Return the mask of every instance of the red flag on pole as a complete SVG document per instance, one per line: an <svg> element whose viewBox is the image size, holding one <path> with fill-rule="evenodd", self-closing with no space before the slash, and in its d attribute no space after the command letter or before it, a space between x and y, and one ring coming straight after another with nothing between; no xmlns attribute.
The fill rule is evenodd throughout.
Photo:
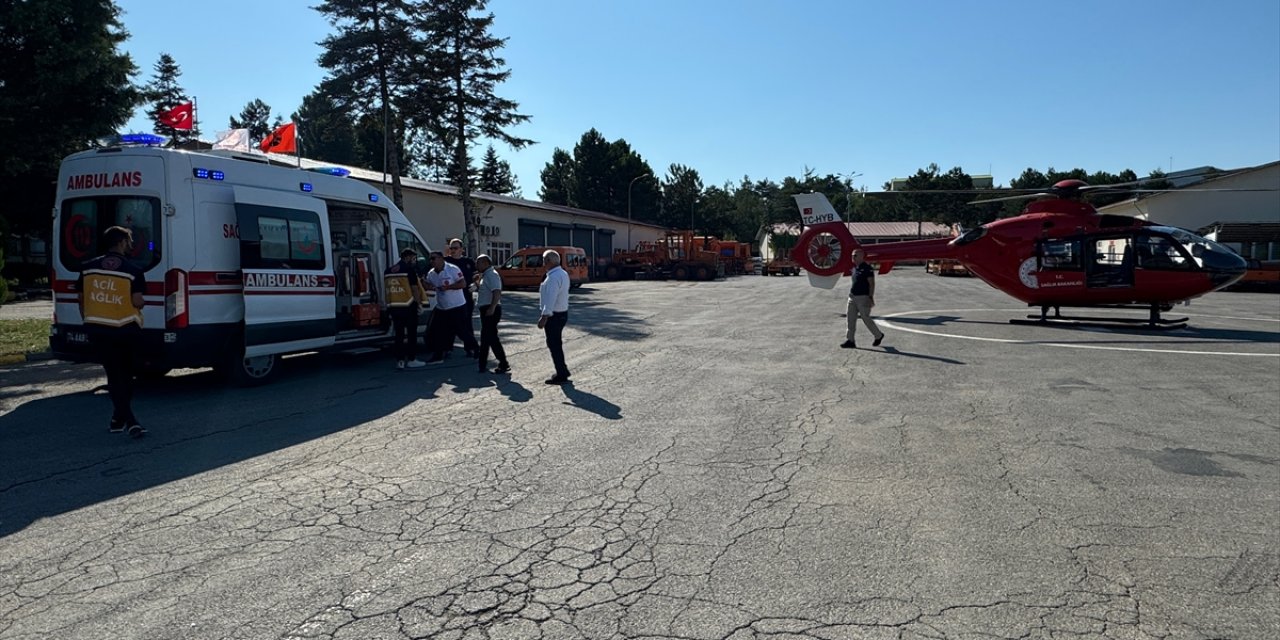
<svg viewBox="0 0 1280 640"><path fill-rule="evenodd" d="M189 131L193 129L193 103L189 102L177 106L160 115L159 119L162 124L178 130L185 130Z"/></svg>
<svg viewBox="0 0 1280 640"><path fill-rule="evenodd" d="M296 151L296 131L295 124L291 122L277 128L260 143L260 148L265 152L288 153L292 153Z"/></svg>

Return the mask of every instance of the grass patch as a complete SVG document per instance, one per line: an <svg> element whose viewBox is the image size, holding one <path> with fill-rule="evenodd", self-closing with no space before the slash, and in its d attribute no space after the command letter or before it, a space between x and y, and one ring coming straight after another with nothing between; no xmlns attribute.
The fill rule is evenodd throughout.
<svg viewBox="0 0 1280 640"><path fill-rule="evenodd" d="M49 350L49 329L52 321L48 319L0 319L0 363L10 363L24 361L26 353L44 352Z"/></svg>

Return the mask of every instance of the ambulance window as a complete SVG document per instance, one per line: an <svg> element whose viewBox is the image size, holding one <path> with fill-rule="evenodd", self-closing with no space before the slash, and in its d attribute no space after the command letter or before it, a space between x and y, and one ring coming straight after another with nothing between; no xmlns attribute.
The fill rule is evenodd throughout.
<svg viewBox="0 0 1280 640"><path fill-rule="evenodd" d="M400 252L407 248L413 249L420 258L428 256L430 254L413 233L406 230L398 229L395 232L397 248L396 255L398 256Z"/></svg>
<svg viewBox="0 0 1280 640"><path fill-rule="evenodd" d="M155 198L136 197L99 196L64 200L59 222L60 259L64 267L73 271L80 270L82 263L105 252L106 247L101 246L103 233L112 226L121 226L132 230L134 247L129 257L131 262L146 272L160 261L161 247L159 200Z"/></svg>
<svg viewBox="0 0 1280 640"><path fill-rule="evenodd" d="M241 230L241 265L246 268L269 269L322 269L325 265L325 245L319 218L314 212L237 203L236 207Z"/></svg>
<svg viewBox="0 0 1280 640"><path fill-rule="evenodd" d="M287 220L267 217L259 217L258 222L258 229L261 245L260 243L259 256L264 259L271 259L284 260L289 258L289 232Z"/></svg>
<svg viewBox="0 0 1280 640"><path fill-rule="evenodd" d="M323 259L320 255L322 244L320 227L318 221L307 221L289 220L290 260L295 261L318 262L323 265Z"/></svg>

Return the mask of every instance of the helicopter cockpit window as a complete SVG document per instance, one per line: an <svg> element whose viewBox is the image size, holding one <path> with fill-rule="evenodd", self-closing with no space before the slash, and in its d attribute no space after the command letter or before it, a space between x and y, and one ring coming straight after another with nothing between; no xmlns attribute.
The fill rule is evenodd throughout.
<svg viewBox="0 0 1280 640"><path fill-rule="evenodd" d="M1168 237L1161 235L1153 235L1141 234L1134 239L1138 266L1145 269L1177 270L1190 268L1191 264L1186 255L1179 249L1178 244Z"/></svg>
<svg viewBox="0 0 1280 640"><path fill-rule="evenodd" d="M1040 250L1040 264L1042 269L1077 270L1082 269L1081 256L1081 244L1079 240L1049 240L1041 243Z"/></svg>

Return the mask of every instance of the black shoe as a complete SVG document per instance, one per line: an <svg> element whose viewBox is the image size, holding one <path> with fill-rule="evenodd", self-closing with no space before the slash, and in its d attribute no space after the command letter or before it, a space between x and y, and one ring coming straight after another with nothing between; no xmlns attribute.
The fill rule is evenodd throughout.
<svg viewBox="0 0 1280 640"><path fill-rule="evenodd" d="M432 357L425 361L425 364L437 364L443 362L445 358L440 355L433 355Z"/></svg>
<svg viewBox="0 0 1280 640"><path fill-rule="evenodd" d="M543 383L550 385L562 385L568 382L569 379L566 377L554 376L547 379Z"/></svg>
<svg viewBox="0 0 1280 640"><path fill-rule="evenodd" d="M147 430L139 424L135 423L128 426L128 433L130 437L135 438L140 438L144 436L147 432Z"/></svg>
<svg viewBox="0 0 1280 640"><path fill-rule="evenodd" d="M873 346L880 346L884 338L884 335L882 334L873 341Z"/></svg>
<svg viewBox="0 0 1280 640"><path fill-rule="evenodd" d="M124 433L126 425L124 421L113 418L110 422L109 429L109 433Z"/></svg>
<svg viewBox="0 0 1280 640"><path fill-rule="evenodd" d="M511 369L509 365L502 364L492 370L492 373L497 374L506 374L510 373Z"/></svg>
<svg viewBox="0 0 1280 640"><path fill-rule="evenodd" d="M856 348L856 343L851 340L845 340L840 346L841 348L850 349Z"/></svg>

